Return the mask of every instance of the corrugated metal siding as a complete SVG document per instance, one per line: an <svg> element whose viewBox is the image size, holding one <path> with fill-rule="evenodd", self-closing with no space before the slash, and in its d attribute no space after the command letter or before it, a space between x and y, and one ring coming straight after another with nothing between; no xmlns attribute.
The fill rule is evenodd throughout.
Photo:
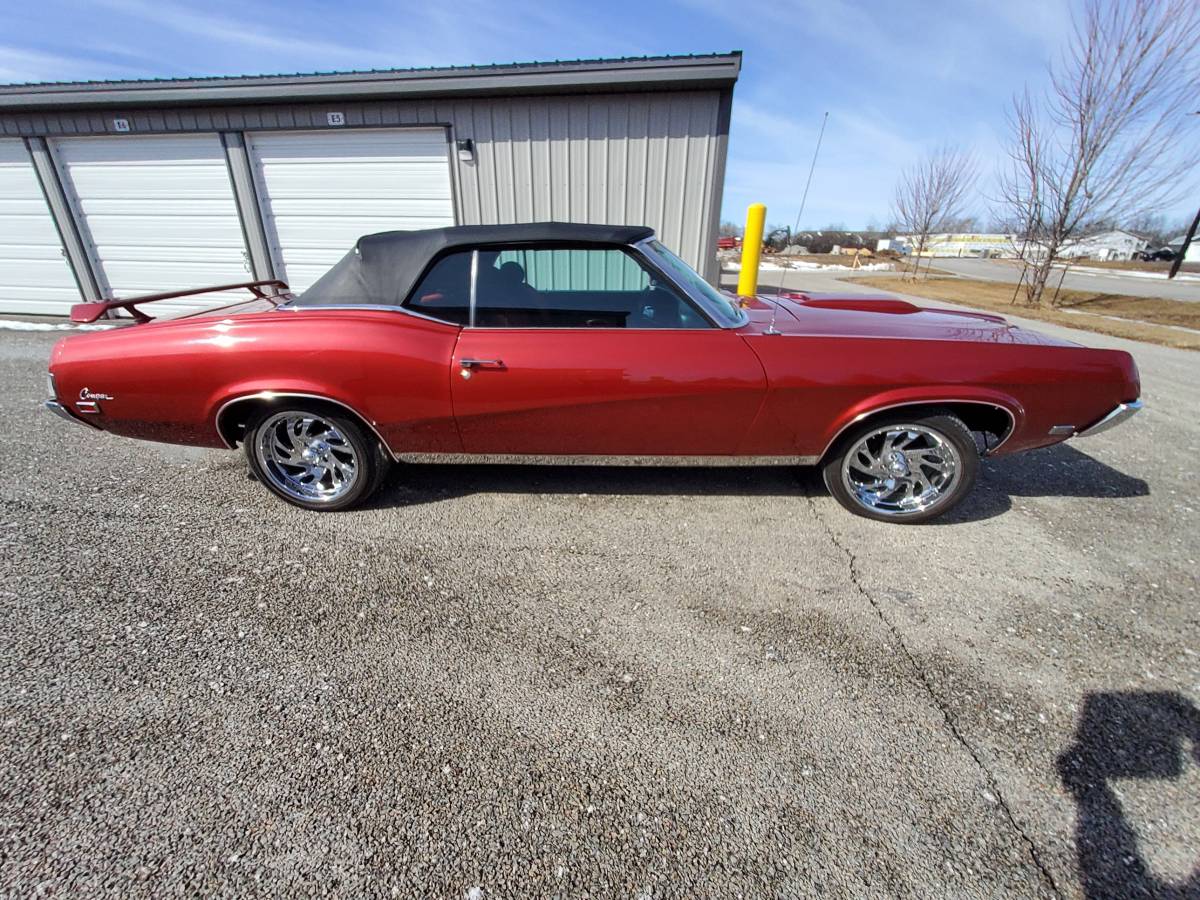
<svg viewBox="0 0 1200 900"><path fill-rule="evenodd" d="M71 268L64 256L59 235L24 142L19 139L0 139L0 312L20 312L63 315L68 314L70 305L81 300Z"/></svg>
<svg viewBox="0 0 1200 900"><path fill-rule="evenodd" d="M655 228L663 242L700 269L707 261L714 150L720 96L715 92L503 99L455 104L449 117L457 139L472 138L476 145L476 163L459 166L461 202L465 222L486 224L554 219L615 224L646 224Z"/></svg>
<svg viewBox="0 0 1200 900"><path fill-rule="evenodd" d="M498 267L509 262L517 263L525 274L525 283L539 291L638 291L646 289L650 282L649 273L629 256L620 250L598 249L508 249L500 252L491 265Z"/></svg>
<svg viewBox="0 0 1200 900"><path fill-rule="evenodd" d="M347 128L369 126L448 125L454 138L475 141L475 160L469 163L453 159L460 224L523 222L551 219L618 224L645 224L655 228L662 241L703 272L710 269L727 123L720 114L725 92L708 90L346 103L180 108L111 114L128 119L132 134L186 131L252 131L328 128L327 112L343 112ZM57 135L113 133L112 118L92 112L76 114L36 113L0 115L0 133L16 135Z"/></svg>

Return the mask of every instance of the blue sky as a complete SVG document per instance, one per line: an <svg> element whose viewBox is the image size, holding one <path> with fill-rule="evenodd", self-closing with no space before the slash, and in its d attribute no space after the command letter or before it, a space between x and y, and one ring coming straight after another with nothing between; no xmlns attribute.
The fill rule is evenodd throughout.
<svg viewBox="0 0 1200 900"><path fill-rule="evenodd" d="M0 82L156 77L338 70L743 50L744 68L735 95L725 199L726 218L741 219L748 202L767 202L770 221L791 224L795 219L823 111L831 114L802 226L886 224L897 172L933 147L948 141L973 148L985 173L976 210L986 215L987 176L1003 158L1004 106L1015 90L1044 83L1046 62L1058 53L1070 30L1069 2L1050 0L923 0L919 3L782 0L774 4L719 0L673 0L669 2L493 0L411 3L298 0L211 0L193 5L169 0L102 0L80 3L8 3L0 13ZM1167 212L1171 220L1183 220L1194 205L1193 197Z"/></svg>

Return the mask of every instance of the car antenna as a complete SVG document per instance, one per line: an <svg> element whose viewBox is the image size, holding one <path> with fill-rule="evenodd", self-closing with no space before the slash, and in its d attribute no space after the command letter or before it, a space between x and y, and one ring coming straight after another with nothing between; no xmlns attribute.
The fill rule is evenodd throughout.
<svg viewBox="0 0 1200 900"><path fill-rule="evenodd" d="M776 327L776 319L780 303L778 297L778 293L771 299L772 307L772 315L770 323L764 334L769 335L778 335L783 334Z"/></svg>

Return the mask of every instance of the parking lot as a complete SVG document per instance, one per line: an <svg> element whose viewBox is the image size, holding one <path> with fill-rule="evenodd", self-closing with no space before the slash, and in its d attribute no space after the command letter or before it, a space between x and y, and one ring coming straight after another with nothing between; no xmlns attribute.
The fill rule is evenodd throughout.
<svg viewBox="0 0 1200 900"><path fill-rule="evenodd" d="M1048 284L1072 290L1143 297L1159 297L1187 301L1200 301L1200 280L1188 271L1176 279L1167 279L1164 272L1129 272L1116 269L1105 270L1089 267L1086 259L1065 267L1055 267ZM933 267L970 278L1015 283L1022 280L1022 266L1015 260L989 260L970 258L939 258L932 261Z"/></svg>
<svg viewBox="0 0 1200 900"><path fill-rule="evenodd" d="M1121 429L1052 449L986 461L977 493L945 520L922 528L880 525L843 512L809 470L405 466L366 511L316 516L284 505L246 477L241 455L126 441L67 425L41 411L46 356L58 334L0 332L0 441L7 470L0 484L0 722L0 874L7 895L575 896L919 896L923 897L1156 896L1169 884L1200 888L1200 619L1196 602L1200 551L1200 356L1038 325L1088 344L1131 349L1141 365L1147 410Z"/></svg>

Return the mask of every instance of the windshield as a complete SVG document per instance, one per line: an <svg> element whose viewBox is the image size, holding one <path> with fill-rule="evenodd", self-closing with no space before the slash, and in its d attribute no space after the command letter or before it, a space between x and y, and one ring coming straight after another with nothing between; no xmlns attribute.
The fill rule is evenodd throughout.
<svg viewBox="0 0 1200 900"><path fill-rule="evenodd" d="M644 243L655 255L671 277L675 279L692 296L703 300L706 309L722 327L732 327L744 324L747 318L745 314L730 297L723 294L702 278L696 271L657 240L649 240Z"/></svg>

